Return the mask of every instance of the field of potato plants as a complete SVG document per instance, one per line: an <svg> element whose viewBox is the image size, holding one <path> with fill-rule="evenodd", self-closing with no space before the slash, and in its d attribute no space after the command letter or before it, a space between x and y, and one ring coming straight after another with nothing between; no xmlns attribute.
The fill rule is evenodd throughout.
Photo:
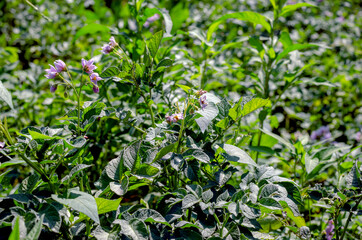
<svg viewBox="0 0 362 240"><path fill-rule="evenodd" d="M270 239L353 240L362 239L362 6L359 0L219 0L211 1L179 0L1 0L0 8L0 240L72 239L121 240L204 240Z"/></svg>

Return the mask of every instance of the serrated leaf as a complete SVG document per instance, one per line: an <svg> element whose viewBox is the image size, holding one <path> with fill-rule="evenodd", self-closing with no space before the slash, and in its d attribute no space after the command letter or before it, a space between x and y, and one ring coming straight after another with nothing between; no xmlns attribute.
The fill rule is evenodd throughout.
<svg viewBox="0 0 362 240"><path fill-rule="evenodd" d="M107 78L117 76L120 72L120 71L117 67L111 66L113 67L110 67L103 71L100 75L101 78Z"/></svg>
<svg viewBox="0 0 362 240"><path fill-rule="evenodd" d="M2 99L6 104L10 106L11 109L15 109L14 108L11 95L10 93L5 87L1 81L0 82L0 99Z"/></svg>
<svg viewBox="0 0 362 240"><path fill-rule="evenodd" d="M151 55L153 58L155 57L159 48L161 41L163 37L163 31L159 31L152 36L147 45Z"/></svg>
<svg viewBox="0 0 362 240"><path fill-rule="evenodd" d="M236 13L226 14L217 20L215 21L209 26L207 34L207 39L209 42L212 36L212 35L217 29L219 25L229 19L236 19L262 25L270 34L271 30L271 27L266 18L263 16L257 13L249 11L244 11L246 12L240 12Z"/></svg>
<svg viewBox="0 0 362 240"><path fill-rule="evenodd" d="M298 8L305 7L317 7L317 6L307 3L295 3L297 4L288 5L284 6L281 11L280 16L284 16L298 9Z"/></svg>
<svg viewBox="0 0 362 240"><path fill-rule="evenodd" d="M62 204L72 208L77 211L83 213L89 217L94 221L99 224L100 224L97 207L97 204L93 196L87 193L72 189L72 190L69 191L68 197L64 198L64 197L53 194L51 196L54 200Z"/></svg>
<svg viewBox="0 0 362 240"><path fill-rule="evenodd" d="M252 165L253 166L257 166L257 165L254 161L246 152L235 146L228 144L223 144L220 146L226 153L226 159L229 161L238 162Z"/></svg>
<svg viewBox="0 0 362 240"><path fill-rule="evenodd" d="M95 198L95 199L97 206L98 211L98 215L113 211L117 210L118 206L119 206L122 199L122 198L117 199L113 200L106 199L102 198Z"/></svg>

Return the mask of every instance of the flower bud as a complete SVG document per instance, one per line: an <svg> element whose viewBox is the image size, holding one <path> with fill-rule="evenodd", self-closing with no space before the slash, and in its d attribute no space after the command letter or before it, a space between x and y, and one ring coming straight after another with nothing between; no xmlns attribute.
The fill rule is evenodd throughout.
<svg viewBox="0 0 362 240"><path fill-rule="evenodd" d="M56 84L52 84L50 87L50 92L53 93L57 90L58 85Z"/></svg>

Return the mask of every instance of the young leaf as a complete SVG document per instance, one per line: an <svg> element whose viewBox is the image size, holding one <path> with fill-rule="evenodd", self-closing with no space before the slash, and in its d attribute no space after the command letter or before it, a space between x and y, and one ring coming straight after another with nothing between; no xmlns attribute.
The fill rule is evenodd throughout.
<svg viewBox="0 0 362 240"><path fill-rule="evenodd" d="M156 55L160 45L161 41L163 37L163 31L158 31L160 32L155 33L151 38L148 43L148 48L152 57L154 58Z"/></svg>
<svg viewBox="0 0 362 240"><path fill-rule="evenodd" d="M276 63L282 59L282 58L286 57L289 53L293 51L306 49L309 48L319 47L318 45L314 44L293 44L295 45L291 45L285 48L282 52L278 54L275 60L275 64Z"/></svg>
<svg viewBox="0 0 362 240"><path fill-rule="evenodd" d="M122 199L122 198L117 199L113 200L106 199L102 198L95 198L97 206L99 216L101 214L102 214L113 211L117 210L118 207Z"/></svg>
<svg viewBox="0 0 362 240"><path fill-rule="evenodd" d="M75 210L85 214L97 223L100 224L98 213L96 200L95 200L93 196L87 193L73 189L69 191L69 195L66 198L52 194L51 197L56 201L62 204L72 208Z"/></svg>
<svg viewBox="0 0 362 240"><path fill-rule="evenodd" d="M2 99L5 103L9 105L11 109L14 109L11 95L9 91L5 88L1 81L0 82L0 99Z"/></svg>
<svg viewBox="0 0 362 240"><path fill-rule="evenodd" d="M270 34L271 30L271 27L266 18L258 13L247 11L243 12L240 12L236 13L226 14L217 20L215 21L209 26L207 34L207 39L209 42L212 36L213 32L215 32L220 24L231 18L240 20L244 21L248 21L255 24L259 24L263 26Z"/></svg>
<svg viewBox="0 0 362 240"><path fill-rule="evenodd" d="M288 5L284 6L281 11L280 16L285 16L290 13L298 9L298 8L305 7L317 7L317 6L307 3L295 3L297 4Z"/></svg>

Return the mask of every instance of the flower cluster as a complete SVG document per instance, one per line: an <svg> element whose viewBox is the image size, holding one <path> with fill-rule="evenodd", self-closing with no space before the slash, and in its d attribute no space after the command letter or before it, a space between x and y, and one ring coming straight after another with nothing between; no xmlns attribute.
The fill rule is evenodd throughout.
<svg viewBox="0 0 362 240"><path fill-rule="evenodd" d="M328 223L328 225L325 230L326 234L326 239L328 240L332 240L332 238L334 234L333 229L334 231L334 226L333 222L334 224L333 220L329 220Z"/></svg>
<svg viewBox="0 0 362 240"><path fill-rule="evenodd" d="M183 114L181 113L177 113L173 114L171 116L167 116L165 117L167 122L170 124L170 123L174 123L178 121L179 120L184 119Z"/></svg>
<svg viewBox="0 0 362 240"><path fill-rule="evenodd" d="M150 26L150 24L159 19L160 19L160 15L156 13L157 14L155 14L147 19L143 26L143 27L147 27L146 28Z"/></svg>
<svg viewBox="0 0 362 240"><path fill-rule="evenodd" d="M45 72L48 73L44 76L49 79L54 79L57 75L63 71L66 71L66 64L61 60L57 60L54 62L54 66L50 65L50 69L46 69Z"/></svg>
<svg viewBox="0 0 362 240"><path fill-rule="evenodd" d="M196 96L199 97L208 92L206 91L201 89L196 92Z"/></svg>
<svg viewBox="0 0 362 240"><path fill-rule="evenodd" d="M104 46L102 48L102 53L107 54L111 53L113 51L114 47L115 47L119 44L114 40L116 39L112 36L110 39L110 42L108 44L104 44Z"/></svg>
<svg viewBox="0 0 362 240"><path fill-rule="evenodd" d="M323 126L321 127L317 130L312 132L311 137L312 140L318 140L316 139L326 140L331 138L332 136L328 126Z"/></svg>

